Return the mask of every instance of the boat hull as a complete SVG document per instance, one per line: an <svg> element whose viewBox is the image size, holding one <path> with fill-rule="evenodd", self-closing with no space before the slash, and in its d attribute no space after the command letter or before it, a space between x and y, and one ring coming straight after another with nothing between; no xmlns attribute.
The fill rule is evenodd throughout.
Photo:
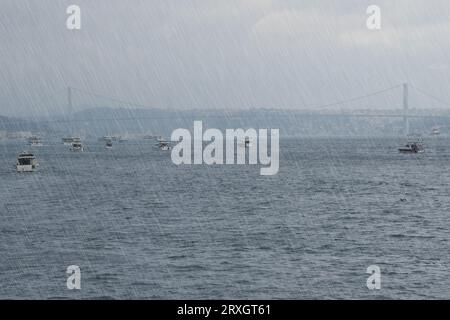
<svg viewBox="0 0 450 320"><path fill-rule="evenodd" d="M408 154L413 154L422 153L425 151L423 150L416 150L418 151L403 149L399 149L400 154L401 153Z"/></svg>
<svg viewBox="0 0 450 320"><path fill-rule="evenodd" d="M17 172L33 172L35 170L35 166L33 165L17 165L16 168Z"/></svg>

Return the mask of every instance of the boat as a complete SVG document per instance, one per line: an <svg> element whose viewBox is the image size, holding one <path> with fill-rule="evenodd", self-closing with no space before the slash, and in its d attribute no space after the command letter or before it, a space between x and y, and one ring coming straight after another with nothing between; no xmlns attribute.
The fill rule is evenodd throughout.
<svg viewBox="0 0 450 320"><path fill-rule="evenodd" d="M168 142L166 141L160 140L162 141L159 141L158 145L159 149L163 151L167 151L170 150L170 146Z"/></svg>
<svg viewBox="0 0 450 320"><path fill-rule="evenodd" d="M29 138L28 143L31 146L35 146L33 147L39 146L43 146L42 142L40 138L36 136L33 136Z"/></svg>
<svg viewBox="0 0 450 320"><path fill-rule="evenodd" d="M67 138L62 138L62 142L63 144L69 146L73 146L71 145L75 142L81 142L81 138L77 137L65 137Z"/></svg>
<svg viewBox="0 0 450 320"><path fill-rule="evenodd" d="M424 151L423 145L419 142L408 142L405 146L401 147L398 149L400 153L423 153Z"/></svg>
<svg viewBox="0 0 450 320"><path fill-rule="evenodd" d="M103 139L103 141L118 141L120 140L120 136L105 136L101 139Z"/></svg>
<svg viewBox="0 0 450 320"><path fill-rule="evenodd" d="M81 142L82 141L73 141L71 145L70 150L76 152L83 152L84 150L84 148Z"/></svg>
<svg viewBox="0 0 450 320"><path fill-rule="evenodd" d="M106 149L112 149L112 147L113 145L111 140L107 141L106 142Z"/></svg>
<svg viewBox="0 0 450 320"><path fill-rule="evenodd" d="M438 127L434 127L433 129L432 127L431 134L432 135L439 135L440 133L440 131Z"/></svg>
<svg viewBox="0 0 450 320"><path fill-rule="evenodd" d="M33 172L39 165L34 154L27 152L22 152L18 157L16 165L16 168L17 172Z"/></svg>

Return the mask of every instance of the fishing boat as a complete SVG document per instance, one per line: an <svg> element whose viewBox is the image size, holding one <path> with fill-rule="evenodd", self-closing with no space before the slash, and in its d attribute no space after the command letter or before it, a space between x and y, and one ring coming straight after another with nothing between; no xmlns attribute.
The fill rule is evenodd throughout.
<svg viewBox="0 0 450 320"><path fill-rule="evenodd" d="M27 152L22 152L18 157L16 165L17 172L33 172L38 166L39 165L34 154Z"/></svg>
<svg viewBox="0 0 450 320"><path fill-rule="evenodd" d="M36 136L33 136L29 138L28 143L30 146L35 147L39 146L43 146L42 142L40 138Z"/></svg>
<svg viewBox="0 0 450 320"><path fill-rule="evenodd" d="M404 146L403 146L398 149L400 153L423 153L424 151L423 145L419 142L409 142Z"/></svg>

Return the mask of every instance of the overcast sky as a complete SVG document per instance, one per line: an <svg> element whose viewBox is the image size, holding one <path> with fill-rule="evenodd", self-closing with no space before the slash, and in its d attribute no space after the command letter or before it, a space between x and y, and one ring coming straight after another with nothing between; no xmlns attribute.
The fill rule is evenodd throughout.
<svg viewBox="0 0 450 320"><path fill-rule="evenodd" d="M25 115L32 111L53 111L63 103L65 87L70 86L155 107L166 108L284 108L297 109L311 107L381 89L407 81L450 102L450 1L446 0L310 0L104 0L0 0L0 115ZM371 3L381 7L381 30L375 31L366 29L366 9ZM81 6L81 30L67 30L66 25L66 8L72 4ZM411 95L411 104L416 107L434 102ZM375 104L401 104L400 94L396 93L399 99L381 100ZM73 98L77 107L87 103L81 95Z"/></svg>

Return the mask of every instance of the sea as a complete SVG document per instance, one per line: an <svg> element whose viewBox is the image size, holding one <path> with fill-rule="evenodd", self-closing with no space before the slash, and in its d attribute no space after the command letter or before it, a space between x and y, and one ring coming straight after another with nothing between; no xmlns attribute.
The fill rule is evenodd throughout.
<svg viewBox="0 0 450 320"><path fill-rule="evenodd" d="M169 151L160 151L153 141L137 141L115 142L111 150L106 150L104 142L86 140L84 153L72 152L58 141L43 141L44 146L31 148L41 166L34 173L16 173L15 165L18 154L29 147L22 141L0 140L0 299L437 299L450 297L450 138L441 136L425 138L425 152L421 154L400 154L397 149L406 141L402 138L280 138L280 168L277 175L260 176L260 165L174 165ZM81 289L69 290L67 267L79 266ZM371 290L367 287L370 266L380 268L380 288Z"/></svg>

